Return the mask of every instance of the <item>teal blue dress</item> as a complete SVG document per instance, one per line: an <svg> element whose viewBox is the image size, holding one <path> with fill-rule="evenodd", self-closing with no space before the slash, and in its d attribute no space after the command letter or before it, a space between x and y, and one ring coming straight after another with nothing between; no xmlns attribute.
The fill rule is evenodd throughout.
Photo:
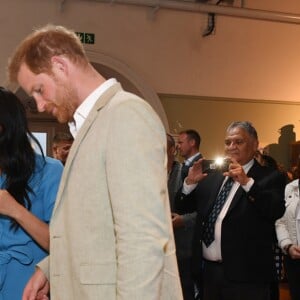
<svg viewBox="0 0 300 300"><path fill-rule="evenodd" d="M18 300L22 299L23 290L26 284L34 272L36 264L48 254L19 226L17 230L11 229L11 220L7 217L0 214L0 300ZM47 157L43 160L42 155L36 154L36 169L30 181L30 185L34 193L29 194L32 203L31 212L40 219L47 223L49 223L54 205L63 167L60 161ZM5 175L0 176L0 185L1 189L5 189L4 183Z"/></svg>

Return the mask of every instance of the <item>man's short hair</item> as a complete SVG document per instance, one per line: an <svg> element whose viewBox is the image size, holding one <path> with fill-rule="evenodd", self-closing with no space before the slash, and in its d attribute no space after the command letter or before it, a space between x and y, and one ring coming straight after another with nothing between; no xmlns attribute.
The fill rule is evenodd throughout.
<svg viewBox="0 0 300 300"><path fill-rule="evenodd" d="M74 140L73 136L70 133L66 132L59 132L55 134L52 141L53 144L56 144L62 141L64 141L73 142Z"/></svg>
<svg viewBox="0 0 300 300"><path fill-rule="evenodd" d="M247 132L250 136L257 140L258 140L258 135L256 130L253 126L251 122L247 121L234 121L228 126L227 131L228 132L237 127L240 128L241 128Z"/></svg>
<svg viewBox="0 0 300 300"><path fill-rule="evenodd" d="M8 77L11 82L17 82L18 73L22 64L25 63L26 65L34 74L45 73L51 74L51 58L54 56L64 56L74 63L84 66L88 64L88 59L82 44L78 36L72 31L62 26L57 26L49 24L36 30L23 40L16 49L8 64Z"/></svg>
<svg viewBox="0 0 300 300"><path fill-rule="evenodd" d="M196 130L192 129L189 129L182 131L178 134L185 134L187 135L189 140L193 140L195 141L195 145L197 148L198 150L200 147L201 139L200 135Z"/></svg>

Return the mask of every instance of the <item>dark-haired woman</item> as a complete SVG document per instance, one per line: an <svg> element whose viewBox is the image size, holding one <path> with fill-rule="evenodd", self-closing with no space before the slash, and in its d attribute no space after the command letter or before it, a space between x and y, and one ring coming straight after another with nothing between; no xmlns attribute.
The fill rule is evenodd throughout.
<svg viewBox="0 0 300 300"><path fill-rule="evenodd" d="M36 143L41 150L41 148L35 137L29 132L24 107L16 96L12 92L0 87L0 300L21 300L24 287L34 271L35 264L45 257L49 248L49 232L48 225L54 204L63 167L59 161L37 154L32 147L32 143Z"/></svg>

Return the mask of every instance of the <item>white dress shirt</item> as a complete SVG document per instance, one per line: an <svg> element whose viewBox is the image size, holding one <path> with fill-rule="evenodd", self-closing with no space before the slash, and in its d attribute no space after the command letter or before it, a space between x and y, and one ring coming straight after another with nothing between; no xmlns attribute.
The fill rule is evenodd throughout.
<svg viewBox="0 0 300 300"><path fill-rule="evenodd" d="M92 108L101 95L108 89L117 82L116 79L112 78L108 80L107 80L103 83L90 94L81 104L76 110L73 117L74 121L68 123L70 131L73 137L75 138L78 132L82 126Z"/></svg>

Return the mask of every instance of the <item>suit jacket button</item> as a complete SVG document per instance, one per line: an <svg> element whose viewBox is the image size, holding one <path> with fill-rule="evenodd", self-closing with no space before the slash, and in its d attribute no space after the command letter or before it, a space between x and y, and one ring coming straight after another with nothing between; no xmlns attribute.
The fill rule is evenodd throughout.
<svg viewBox="0 0 300 300"><path fill-rule="evenodd" d="M256 201L255 200L255 198L251 196L249 196L249 200L252 202Z"/></svg>

